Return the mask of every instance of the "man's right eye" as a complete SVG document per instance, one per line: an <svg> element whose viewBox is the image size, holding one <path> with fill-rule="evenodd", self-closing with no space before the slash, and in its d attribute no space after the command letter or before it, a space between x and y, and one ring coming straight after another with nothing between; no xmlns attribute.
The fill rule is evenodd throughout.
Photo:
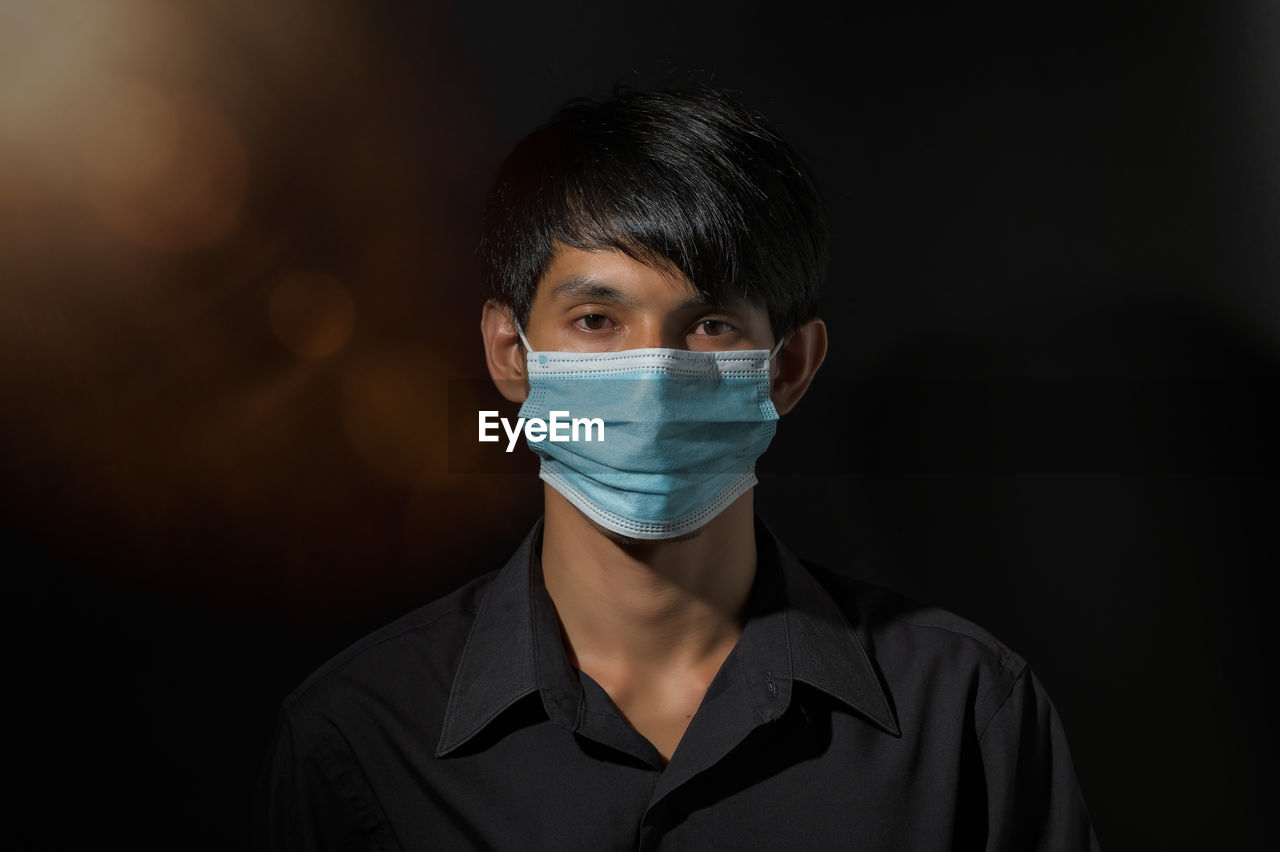
<svg viewBox="0 0 1280 852"><path fill-rule="evenodd" d="M594 332L607 330L611 321L606 316L598 314L589 314L575 320L575 324L581 329L585 331Z"/></svg>

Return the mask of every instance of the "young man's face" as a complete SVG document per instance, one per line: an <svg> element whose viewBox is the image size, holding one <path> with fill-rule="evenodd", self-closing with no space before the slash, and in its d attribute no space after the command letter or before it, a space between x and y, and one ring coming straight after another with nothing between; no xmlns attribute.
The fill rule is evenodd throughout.
<svg viewBox="0 0 1280 852"><path fill-rule="evenodd" d="M659 271L614 250L588 251L559 245L535 293L525 334L534 350L579 351L607 351L642 348L664 348L711 351L772 348L775 342L766 310L737 299L726 305L709 304L679 270Z"/></svg>

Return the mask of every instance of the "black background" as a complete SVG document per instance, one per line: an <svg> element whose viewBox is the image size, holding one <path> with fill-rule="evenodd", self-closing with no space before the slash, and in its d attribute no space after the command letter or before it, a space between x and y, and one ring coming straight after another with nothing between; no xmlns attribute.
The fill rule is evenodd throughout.
<svg viewBox="0 0 1280 852"><path fill-rule="evenodd" d="M1280 374L1279 14L1262 2L1178 4L952 4L874 11L804 3L497 4L393 3L347 2L129 4L84 20L8 10L3 93L35 92L1 101L0 264L3 399L0 459L12 632L8 703L17 709L20 848L82 848L111 840L139 849L240 849L255 777L279 699L314 667L368 630L501 564L539 513L540 486L527 474L451 471L448 382L483 379L474 241L487 180L509 147L564 99L621 83L714 82L766 113L812 164L827 200L835 243L823 313L832 336L828 363L761 463L758 510L798 554L974 619L1028 659L1059 708L1101 843L1108 848L1261 848L1274 794L1269 617L1276 555L1276 381ZM37 85L65 70L74 87L114 75L200 96L233 127L249 166L234 225L201 242L157 248L117 227L56 177L76 118ZM273 336L268 304L280 277L300 268L335 276L355 306L351 338L330 355L305 358Z"/></svg>

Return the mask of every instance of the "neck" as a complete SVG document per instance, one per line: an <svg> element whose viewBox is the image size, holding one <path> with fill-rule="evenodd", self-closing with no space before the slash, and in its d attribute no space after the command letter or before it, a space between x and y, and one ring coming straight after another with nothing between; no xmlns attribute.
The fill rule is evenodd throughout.
<svg viewBox="0 0 1280 852"><path fill-rule="evenodd" d="M752 493L746 493L691 537L668 541L619 543L607 537L554 489L547 486L542 561L546 587L559 616L572 664L586 671L634 675L719 664L740 636L746 603L755 576L756 562Z"/></svg>

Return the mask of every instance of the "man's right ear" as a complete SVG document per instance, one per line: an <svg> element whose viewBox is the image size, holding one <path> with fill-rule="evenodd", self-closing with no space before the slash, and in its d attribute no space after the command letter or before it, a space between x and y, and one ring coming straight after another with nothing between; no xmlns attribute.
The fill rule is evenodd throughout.
<svg viewBox="0 0 1280 852"><path fill-rule="evenodd" d="M488 299L483 307L481 326L488 369L494 384L505 399L512 402L522 403L527 397L529 390L525 367L525 352L509 308Z"/></svg>

